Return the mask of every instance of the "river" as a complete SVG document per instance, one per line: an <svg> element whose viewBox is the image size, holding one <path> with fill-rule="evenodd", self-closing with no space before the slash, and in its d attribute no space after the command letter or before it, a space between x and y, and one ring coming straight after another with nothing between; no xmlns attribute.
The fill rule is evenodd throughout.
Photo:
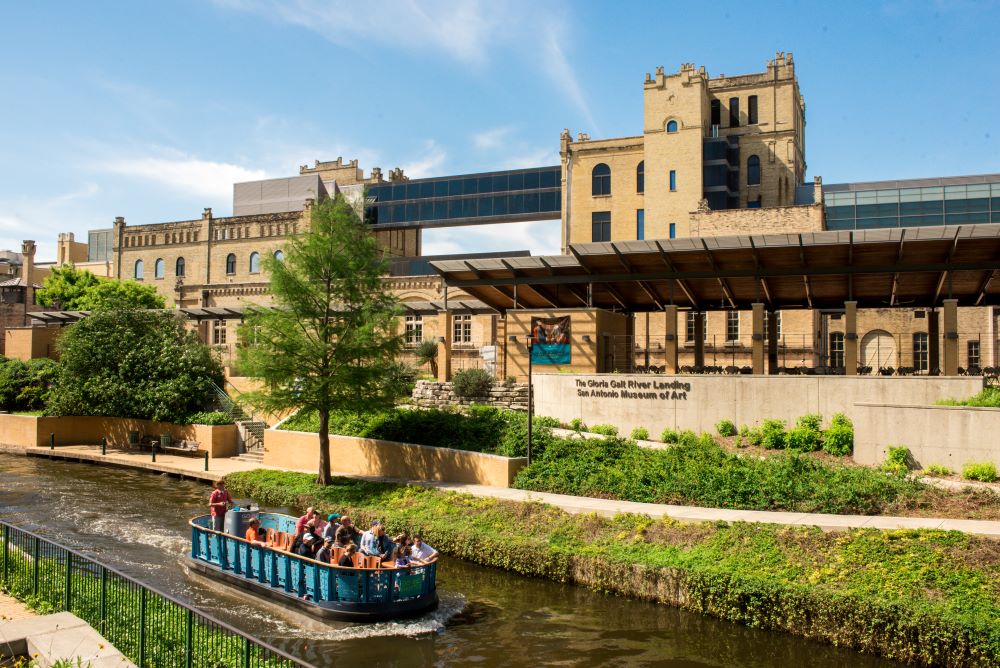
<svg viewBox="0 0 1000 668"><path fill-rule="evenodd" d="M394 666L662 666L667 668L806 666L817 668L882 668L899 664L778 633L751 629L671 608L604 595L579 587L523 577L443 557L437 570L441 606L436 612L411 621L365 625L319 622L188 573L181 562L189 546L188 518L205 512L208 487L204 484L129 470L0 454L0 518L76 548L319 667L348 666L371 668Z"/></svg>

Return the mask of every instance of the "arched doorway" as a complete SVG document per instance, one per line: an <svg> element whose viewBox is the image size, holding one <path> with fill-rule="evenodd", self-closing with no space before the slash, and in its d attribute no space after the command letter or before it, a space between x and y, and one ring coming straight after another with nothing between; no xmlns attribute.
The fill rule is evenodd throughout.
<svg viewBox="0 0 1000 668"><path fill-rule="evenodd" d="M861 347L859 365L871 367L875 372L880 368L897 366L897 344L891 334L884 330L873 330L865 334L861 342Z"/></svg>

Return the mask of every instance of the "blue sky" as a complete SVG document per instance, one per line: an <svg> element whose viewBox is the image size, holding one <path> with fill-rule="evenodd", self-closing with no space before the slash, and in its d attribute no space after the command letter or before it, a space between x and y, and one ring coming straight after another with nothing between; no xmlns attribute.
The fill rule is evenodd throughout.
<svg viewBox="0 0 1000 668"><path fill-rule="evenodd" d="M994 30L1000 22L1000 3L991 1L788 3L719 3L693 11L691 3L472 0L450 3L433 1L212 0L56 2L2 2L0 24L0 248L18 248L25 237L39 241L39 259L53 258L56 234L109 226L115 215L137 224L196 218L207 205L219 215L230 214L232 182L297 174L297 166L317 159L358 158L363 168L403 166L412 177L558 163L558 136L564 127L599 138L635 134L641 129L643 77L660 64L674 72L682 61L705 65L711 75L760 72L776 50L793 52L807 108L807 157L809 173L833 182L1000 172L1000 62ZM531 248L534 252L558 252L558 224L536 223L425 232L425 253Z"/></svg>

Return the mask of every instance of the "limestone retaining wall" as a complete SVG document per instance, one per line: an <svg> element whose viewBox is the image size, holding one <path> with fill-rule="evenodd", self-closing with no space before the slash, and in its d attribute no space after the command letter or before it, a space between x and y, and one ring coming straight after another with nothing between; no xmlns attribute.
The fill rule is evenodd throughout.
<svg viewBox="0 0 1000 668"><path fill-rule="evenodd" d="M422 407L433 408L454 405L486 404L496 407L527 411L527 384L515 384L511 386L497 385L491 388L488 396L473 400L459 398L454 394L452 382L418 381L412 393L412 398L415 404Z"/></svg>
<svg viewBox="0 0 1000 668"><path fill-rule="evenodd" d="M534 406L536 414L554 417L566 422L581 417L587 425L607 423L617 425L621 433L628 434L634 427L644 427L657 435L666 427L714 433L717 421L728 418L738 425L759 423L765 419L776 418L791 422L805 413L821 413L827 421L835 412L843 412L852 417L857 402L930 405L939 399L971 396L983 390L983 380L976 377L862 377L836 376L755 376L628 374L534 374Z"/></svg>
<svg viewBox="0 0 1000 668"><path fill-rule="evenodd" d="M884 461L890 446L907 446L919 468L925 468L932 464L943 465L959 473L966 463L992 462L1000 468L1000 409L956 406L910 405L883 403L856 403L852 412L855 430L854 460L864 464L878 464Z"/></svg>
<svg viewBox="0 0 1000 668"><path fill-rule="evenodd" d="M141 436L159 437L162 433L169 433L174 441L185 440L197 441L202 449L208 451L211 458L230 457L238 454L237 429L235 425L177 425L172 423L123 418L87 416L51 417L0 414L0 443L24 447L49 447L51 434L55 434L55 446L97 444L106 436L110 447L127 447L129 443L129 432L138 431Z"/></svg>
<svg viewBox="0 0 1000 668"><path fill-rule="evenodd" d="M468 483L508 488L516 474L527 463L525 458L511 458L482 453L372 439L336 435L330 434L331 469L335 472L356 475L447 482ZM264 465L313 471L318 469L319 447L319 434L310 432L300 432L271 429L265 432L264 447Z"/></svg>

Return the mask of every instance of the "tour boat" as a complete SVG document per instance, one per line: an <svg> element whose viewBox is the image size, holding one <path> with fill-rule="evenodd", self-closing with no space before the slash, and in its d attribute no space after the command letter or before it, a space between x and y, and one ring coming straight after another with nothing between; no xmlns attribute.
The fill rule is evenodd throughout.
<svg viewBox="0 0 1000 668"><path fill-rule="evenodd" d="M438 604L436 589L436 563L398 568L391 563L356 553L352 569L292 554L289 550L294 535L296 518L282 514L234 509L227 512L224 532L212 530L212 518L207 515L191 519L192 540L189 564L193 570L209 577L265 596L272 600L299 608L318 617L355 622L376 621L415 616L435 608ZM251 518L258 518L266 535L267 547L244 540L245 530ZM342 555L342 548L335 548L335 562Z"/></svg>

